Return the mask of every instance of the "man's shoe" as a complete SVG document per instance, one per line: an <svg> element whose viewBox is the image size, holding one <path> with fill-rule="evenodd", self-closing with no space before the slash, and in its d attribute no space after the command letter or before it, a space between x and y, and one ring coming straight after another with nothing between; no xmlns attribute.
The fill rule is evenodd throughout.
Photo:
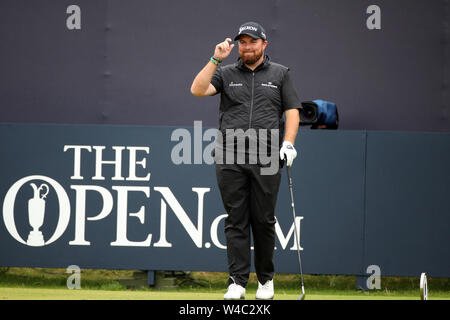
<svg viewBox="0 0 450 320"><path fill-rule="evenodd" d="M258 289L256 293L256 299L265 299L263 300L273 299L274 297L274 291L273 280L269 280L263 285L258 282Z"/></svg>
<svg viewBox="0 0 450 320"><path fill-rule="evenodd" d="M241 286L234 283L233 283L229 285L228 290L224 296L224 299L227 300L236 300L245 299L245 288Z"/></svg>

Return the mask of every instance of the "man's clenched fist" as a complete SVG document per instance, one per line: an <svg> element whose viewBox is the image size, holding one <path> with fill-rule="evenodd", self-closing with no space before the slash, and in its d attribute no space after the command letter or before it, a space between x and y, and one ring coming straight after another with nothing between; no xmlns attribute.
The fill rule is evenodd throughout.
<svg viewBox="0 0 450 320"><path fill-rule="evenodd" d="M233 41L229 38L226 38L225 41L222 42L218 44L217 45L215 49L214 55L215 57L220 59L223 60L228 57L235 45L233 44L229 44Z"/></svg>

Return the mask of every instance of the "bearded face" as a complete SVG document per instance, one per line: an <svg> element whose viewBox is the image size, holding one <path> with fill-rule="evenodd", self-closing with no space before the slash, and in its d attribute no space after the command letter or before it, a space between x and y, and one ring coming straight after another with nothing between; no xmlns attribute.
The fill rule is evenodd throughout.
<svg viewBox="0 0 450 320"><path fill-rule="evenodd" d="M246 35L242 35L238 40L239 46L239 54L241 59L245 64L250 66L254 65L262 60L264 55L264 50L268 42L261 39L254 39L251 37Z"/></svg>

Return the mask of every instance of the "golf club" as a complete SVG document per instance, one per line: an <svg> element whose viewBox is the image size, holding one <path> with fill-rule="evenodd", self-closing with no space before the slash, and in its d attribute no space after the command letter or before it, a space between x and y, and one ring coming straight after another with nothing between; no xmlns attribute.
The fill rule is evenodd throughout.
<svg viewBox="0 0 450 320"><path fill-rule="evenodd" d="M286 165L288 182L290 193L291 203L293 215L294 228L295 236L297 251L300 270L302 292L298 299L296 300L304 300L306 295L305 293L303 277L301 258L300 251L300 245L299 234L296 226L295 219L296 215L295 213L295 209L293 191L293 186L291 173L291 169L290 167Z"/></svg>

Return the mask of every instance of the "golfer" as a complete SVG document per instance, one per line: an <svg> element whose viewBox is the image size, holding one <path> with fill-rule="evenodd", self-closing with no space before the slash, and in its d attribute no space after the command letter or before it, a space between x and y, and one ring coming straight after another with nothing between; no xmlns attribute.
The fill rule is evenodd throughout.
<svg viewBox="0 0 450 320"><path fill-rule="evenodd" d="M224 133L230 129L248 131L249 129L271 131L278 134L279 139L267 139L271 145L276 144L276 155L277 167L273 174L261 174L261 168L265 166L260 161L248 162L250 135L246 137L245 153L247 157L245 163L216 162L216 175L223 203L228 215L225 221L225 229L229 274L228 289L223 299L244 299L251 266L251 244L250 229L253 235L254 255L254 263L258 281L257 299L273 299L274 295L273 279L274 273L273 257L275 242L275 209L283 161L290 167L297 154L294 145L299 125L299 109L301 105L292 81L289 69L271 61L265 53L268 43L264 29L259 23L249 22L242 25L234 40L238 42L239 58L235 63L223 66L220 65L230 54L235 45L229 37L215 47L214 54L206 65L195 78L191 87L191 93L199 97L210 96L220 93L219 132ZM228 141L224 148L229 148Z"/></svg>

